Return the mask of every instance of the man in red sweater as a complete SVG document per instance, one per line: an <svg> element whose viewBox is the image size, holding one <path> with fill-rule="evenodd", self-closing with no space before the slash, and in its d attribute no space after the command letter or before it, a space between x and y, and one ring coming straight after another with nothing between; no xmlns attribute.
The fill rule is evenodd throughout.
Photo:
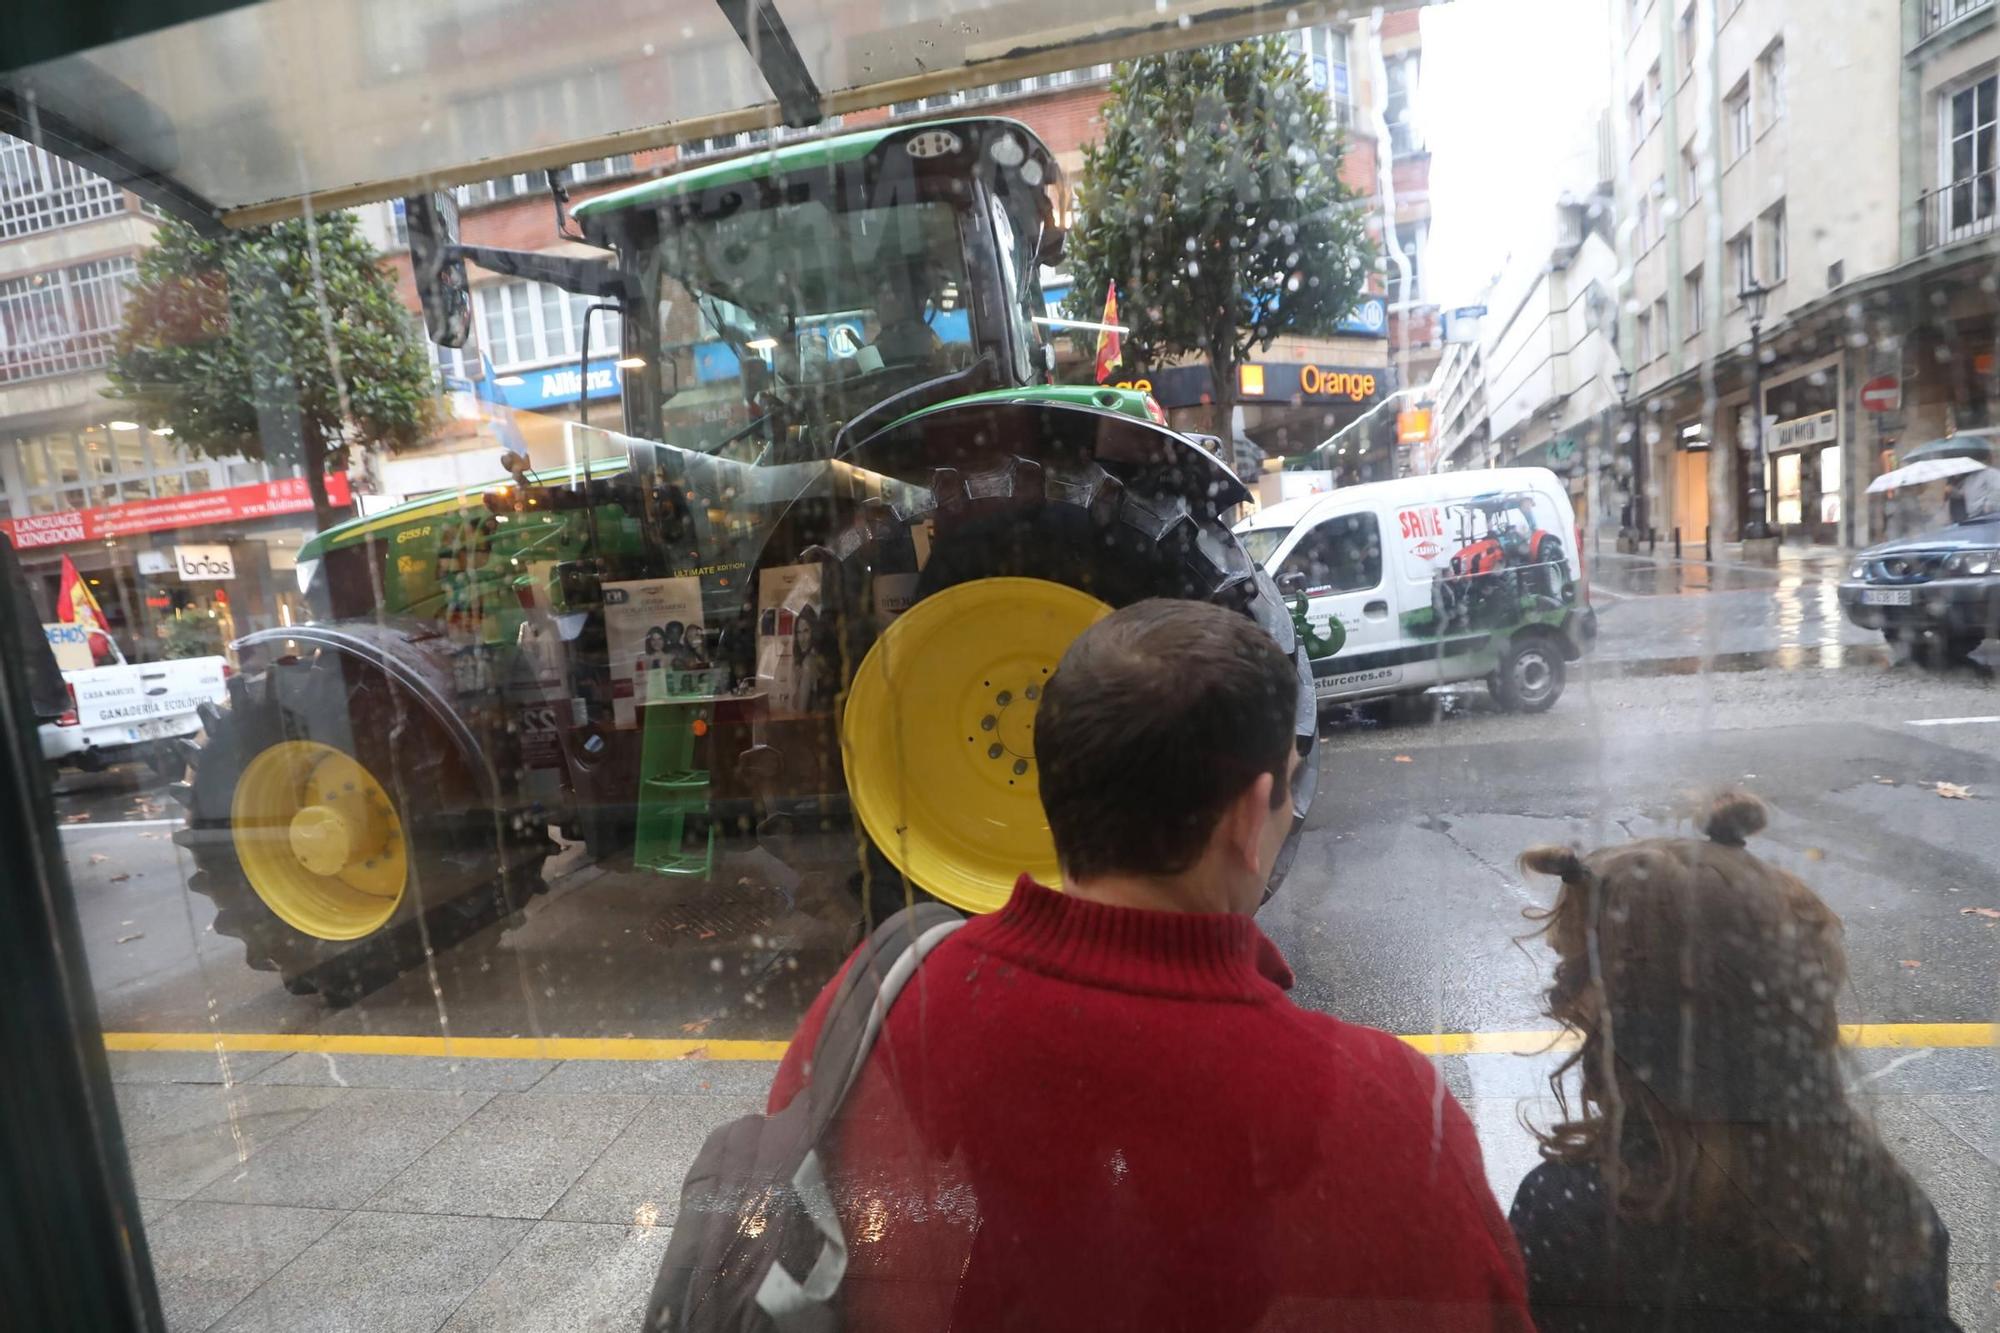
<svg viewBox="0 0 2000 1333"><path fill-rule="evenodd" d="M1267 634L1245 617L1200 602L1148 600L1113 614L1076 640L1045 689L1034 736L1040 791L1064 875L1060 894L1023 876L1003 910L972 921L935 948L891 1013L837 1126L830 1170L850 1257L842 1296L847 1328L858 1330L1529 1330L1518 1252L1485 1180L1471 1124L1427 1061L1389 1035L1294 1006L1288 964L1252 922L1288 827L1297 675ZM770 1094L772 1112L799 1093L836 978L807 1013Z"/></svg>

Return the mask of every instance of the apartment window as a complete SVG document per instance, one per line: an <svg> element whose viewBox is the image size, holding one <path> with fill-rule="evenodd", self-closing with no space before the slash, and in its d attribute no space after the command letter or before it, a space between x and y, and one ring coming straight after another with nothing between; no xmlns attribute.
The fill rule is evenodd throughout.
<svg viewBox="0 0 2000 1333"><path fill-rule="evenodd" d="M1304 62L1306 70L1315 87L1328 98L1337 122L1344 125L1351 122L1351 85L1349 73L1348 35L1343 27L1330 25L1295 30L1287 35L1287 41Z"/></svg>
<svg viewBox="0 0 2000 1333"><path fill-rule="evenodd" d="M1653 318L1656 345L1655 350L1657 355L1664 356L1671 350L1668 305L1663 294L1655 303L1653 309Z"/></svg>
<svg viewBox="0 0 2000 1333"><path fill-rule="evenodd" d="M118 257L0 281L0 384L97 368L107 361L122 319L126 291L136 267L131 257Z"/></svg>
<svg viewBox="0 0 2000 1333"><path fill-rule="evenodd" d="M455 193L462 206L475 206L538 193L546 189L546 173L538 170L498 177L472 184L456 187ZM571 183L599 180L630 173L635 167L631 155L618 155L571 165L566 172L566 180Z"/></svg>
<svg viewBox="0 0 2000 1333"><path fill-rule="evenodd" d="M1656 243L1664 239L1669 212L1673 209L1673 203L1668 197L1666 181L1664 175L1656 178L1649 189L1654 206L1652 211L1654 231L1652 241Z"/></svg>
<svg viewBox="0 0 2000 1333"><path fill-rule="evenodd" d="M1748 152L1754 137L1749 86L1747 79L1738 83L1725 100L1724 107L1731 163L1735 162Z"/></svg>
<svg viewBox="0 0 2000 1333"><path fill-rule="evenodd" d="M1758 59L1758 95L1761 123L1767 126L1783 118L1786 112L1785 63L1785 48L1781 39L1773 42Z"/></svg>
<svg viewBox="0 0 2000 1333"><path fill-rule="evenodd" d="M1754 238L1751 229L1746 228L1728 243L1728 252L1735 292L1739 295L1757 284Z"/></svg>
<svg viewBox="0 0 2000 1333"><path fill-rule="evenodd" d="M1701 163L1693 145L1689 144L1682 150L1681 159L1682 185L1682 197L1688 210L1701 200L1702 193L1702 182Z"/></svg>
<svg viewBox="0 0 2000 1333"><path fill-rule="evenodd" d="M1631 148L1635 153L1645 136L1646 131L1645 108L1645 98L1643 90L1634 94L1628 106L1628 130Z"/></svg>
<svg viewBox="0 0 2000 1333"><path fill-rule="evenodd" d="M576 356L580 351L582 319L593 299L542 283L515 281L475 288L474 299L485 354L499 370L553 362ZM615 355L621 344L617 317L600 313L590 332L593 354Z"/></svg>
<svg viewBox="0 0 2000 1333"><path fill-rule="evenodd" d="M1415 302L1421 300L1422 286L1420 281L1422 252L1427 241L1428 226L1424 223L1408 223L1398 227L1396 233L1397 246L1407 258L1409 266L1409 285L1407 295L1403 291L1400 270L1391 258L1388 275L1392 299L1397 302L1406 301Z"/></svg>
<svg viewBox="0 0 2000 1333"><path fill-rule="evenodd" d="M1642 365L1649 363L1654 357L1653 324L1650 312L1641 312L1635 317L1637 352L1637 364Z"/></svg>
<svg viewBox="0 0 2000 1333"><path fill-rule="evenodd" d="M1978 225L1982 231L1996 213L1995 143L2000 130L2000 76L1989 75L1950 94L1946 106L1947 161L1949 194L1945 224L1949 234Z"/></svg>
<svg viewBox="0 0 2000 1333"><path fill-rule="evenodd" d="M1691 337L1702 330L1705 324L1704 274L1701 267L1697 267L1686 276L1684 283L1684 309L1686 313L1686 334Z"/></svg>
<svg viewBox="0 0 2000 1333"><path fill-rule="evenodd" d="M1656 60L1649 69L1646 76L1645 90L1652 122L1657 123L1663 113L1664 93L1661 63Z"/></svg>
<svg viewBox="0 0 2000 1333"><path fill-rule="evenodd" d="M1692 72L1696 50L1696 6L1691 1L1681 13L1677 27L1677 50L1680 75L1685 78Z"/></svg>
<svg viewBox="0 0 2000 1333"><path fill-rule="evenodd" d="M123 193L108 181L30 143L9 135L0 134L0 239L15 238L116 214L125 210Z"/></svg>
<svg viewBox="0 0 2000 1333"><path fill-rule="evenodd" d="M1762 221L1763 236L1762 240L1767 283L1774 285L1786 280L1788 269L1786 231L1786 205L1781 201L1763 214Z"/></svg>
<svg viewBox="0 0 2000 1333"><path fill-rule="evenodd" d="M85 428L14 437L11 441L20 465L24 493L14 504L17 513L46 513L205 491L215 484L210 460L180 454L169 439L142 428L113 430L101 423Z"/></svg>
<svg viewBox="0 0 2000 1333"><path fill-rule="evenodd" d="M1392 152L1396 157L1421 152L1423 144L1417 121L1416 106L1420 73L1420 58L1418 52L1410 52L1390 59L1386 62L1387 82L1387 107L1385 117L1390 133Z"/></svg>
<svg viewBox="0 0 2000 1333"><path fill-rule="evenodd" d="M1634 244L1637 251L1641 253L1650 248L1653 224L1652 217L1654 202L1650 194L1642 194L1637 201L1634 232Z"/></svg>

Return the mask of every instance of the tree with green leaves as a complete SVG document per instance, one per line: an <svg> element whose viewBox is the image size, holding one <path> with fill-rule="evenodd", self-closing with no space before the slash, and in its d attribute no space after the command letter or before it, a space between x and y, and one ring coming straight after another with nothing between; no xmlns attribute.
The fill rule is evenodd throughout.
<svg viewBox="0 0 2000 1333"><path fill-rule="evenodd" d="M189 453L212 458L243 457L301 469L321 528L335 521L326 488L326 473L347 468L350 449L359 444L396 450L423 440L436 418L436 388L412 318L398 300L393 281L350 213L336 213L211 236L170 221L142 256L109 372L113 396L131 402L148 423L171 427L176 444Z"/></svg>
<svg viewBox="0 0 2000 1333"><path fill-rule="evenodd" d="M1104 136L1085 148L1076 222L1067 244L1074 284L1068 306L1072 318L1098 319L1108 284L1116 281L1127 364L1155 368L1180 356L1201 355L1208 361L1216 397L1216 429L1227 433L1239 366L1282 334L1328 334L1354 310L1375 257L1361 203L1338 177L1344 142L1326 97L1314 87L1302 59L1280 36L1146 57L1117 67L1103 114Z"/></svg>

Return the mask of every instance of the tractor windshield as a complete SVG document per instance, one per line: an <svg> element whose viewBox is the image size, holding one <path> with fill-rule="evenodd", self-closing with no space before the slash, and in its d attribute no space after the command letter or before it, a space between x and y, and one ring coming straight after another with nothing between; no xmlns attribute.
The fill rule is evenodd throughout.
<svg viewBox="0 0 2000 1333"><path fill-rule="evenodd" d="M903 389L970 366L975 358L962 232L971 220L953 201L882 189L852 200L784 186L747 205L736 189L667 214L658 248L660 356L663 377L662 438L679 445L758 461L807 454L826 446L843 421Z"/></svg>

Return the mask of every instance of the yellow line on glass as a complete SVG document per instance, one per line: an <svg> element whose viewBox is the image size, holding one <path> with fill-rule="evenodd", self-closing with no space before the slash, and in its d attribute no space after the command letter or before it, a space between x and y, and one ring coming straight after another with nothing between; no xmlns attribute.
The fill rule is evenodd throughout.
<svg viewBox="0 0 2000 1333"><path fill-rule="evenodd" d="M120 1052L305 1052L319 1054L413 1056L464 1059L529 1059L611 1061L717 1060L722 1061L777 1061L789 1043L776 1040L711 1040L624 1038L450 1037L413 1035L160 1032L106 1032L105 1049ZM1989 1023L1852 1024L1842 1028L1843 1039L1854 1047L1903 1049L1992 1047L2000 1044L2000 1025ZM1576 1041L1553 1030L1405 1034L1400 1038L1427 1055L1532 1054L1573 1049Z"/></svg>

